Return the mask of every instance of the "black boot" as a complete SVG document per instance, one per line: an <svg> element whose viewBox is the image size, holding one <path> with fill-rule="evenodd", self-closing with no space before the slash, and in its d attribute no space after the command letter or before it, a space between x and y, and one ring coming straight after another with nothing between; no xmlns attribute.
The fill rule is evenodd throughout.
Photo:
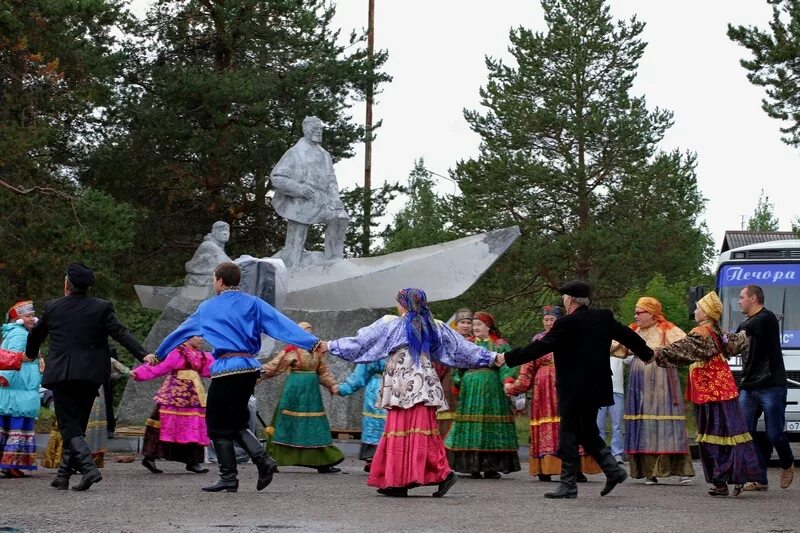
<svg viewBox="0 0 800 533"><path fill-rule="evenodd" d="M70 478L75 472L72 466L72 455L70 450L66 446L62 446L62 456L60 464L59 464L56 476L51 482L50 486L59 490L68 490Z"/></svg>
<svg viewBox="0 0 800 533"><path fill-rule="evenodd" d="M186 465L186 470L197 474L204 474L209 472L209 469L203 467L201 464L197 463L191 463Z"/></svg>
<svg viewBox="0 0 800 533"><path fill-rule="evenodd" d="M457 477L455 473L451 471L449 475L438 485L438 490L434 492L432 496L437 498L442 497L448 492L457 481Z"/></svg>
<svg viewBox="0 0 800 533"><path fill-rule="evenodd" d="M233 441L228 439L213 439L213 445L216 453L219 466L220 479L212 485L201 489L206 492L237 492L239 483L237 477L238 473L235 450Z"/></svg>
<svg viewBox="0 0 800 533"><path fill-rule="evenodd" d="M577 498L577 482L578 460L562 459L562 468L558 488L554 491L545 493L545 498L554 499L573 499Z"/></svg>
<svg viewBox="0 0 800 533"><path fill-rule="evenodd" d="M607 495L619 484L623 483L628 477L627 472L618 463L612 454L610 448L606 447L600 450L597 457L595 458L606 476L606 483L601 492L601 496Z"/></svg>
<svg viewBox="0 0 800 533"><path fill-rule="evenodd" d="M256 488L259 491L265 488L272 482L273 476L277 468L277 464L274 460L265 450L254 434L248 430L242 430L236 436L236 441L250 456L253 462L257 465L259 474Z"/></svg>
<svg viewBox="0 0 800 533"><path fill-rule="evenodd" d="M88 490L93 484L102 480L102 476L92 458L90 448L82 436L77 436L70 439L67 445L72 451L75 463L79 469L82 475L81 480L72 489L76 491L83 491Z"/></svg>
<svg viewBox="0 0 800 533"><path fill-rule="evenodd" d="M154 458L145 456L142 461L142 465L146 468L153 474L160 474L164 472L156 466Z"/></svg>

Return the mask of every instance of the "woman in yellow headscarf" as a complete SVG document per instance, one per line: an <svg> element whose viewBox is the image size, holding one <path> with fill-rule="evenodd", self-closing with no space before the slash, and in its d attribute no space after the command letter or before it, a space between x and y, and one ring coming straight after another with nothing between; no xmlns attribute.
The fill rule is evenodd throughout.
<svg viewBox="0 0 800 533"><path fill-rule="evenodd" d="M727 362L726 358L742 350L747 341L746 332L730 333L721 331L718 323L722 315L723 306L715 292L711 292L698 301L694 316L698 326L693 329L686 338L656 352L656 362L662 366L684 365L690 364L686 397L695 404L695 413L697 424L697 441L706 480L713 485L708 491L711 496L728 496L728 483L734 483L734 496L741 492L745 483L755 483L761 480L761 470L756 450L737 399L738 389Z"/></svg>
<svg viewBox="0 0 800 533"><path fill-rule="evenodd" d="M685 421L685 413L679 378L675 368L663 368L646 363L634 356L630 369L624 419L626 423L625 449L629 459L630 476L637 479L646 478L645 484L657 484L659 477L679 476L680 484L688 484L695 475L689 450ZM683 331L664 317L661 303L651 296L638 299L635 309L635 322L629 326L640 335L653 350L662 348L686 336ZM615 348L613 354L620 357L627 357L627 349Z"/></svg>

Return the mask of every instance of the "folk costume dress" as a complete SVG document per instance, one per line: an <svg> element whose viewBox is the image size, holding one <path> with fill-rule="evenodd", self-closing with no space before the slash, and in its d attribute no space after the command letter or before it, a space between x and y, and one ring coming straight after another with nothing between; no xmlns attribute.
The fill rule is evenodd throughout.
<svg viewBox="0 0 800 533"><path fill-rule="evenodd" d="M379 406L379 398L382 388L384 372L386 368L386 358L381 360L365 364L357 365L348 377L338 387L339 395L345 397L353 394L363 388L364 392L363 398L361 444L359 455L359 459L371 463L383 432L387 416L387 411Z"/></svg>
<svg viewBox="0 0 800 533"><path fill-rule="evenodd" d="M0 371L0 446L0 470L7 471L7 475L20 475L22 471L36 471L35 421L38 417L40 405L39 393L42 377L39 361L21 363L19 371ZM3 341L0 348L15 352L25 352L28 331L22 324L7 323L2 326Z"/></svg>
<svg viewBox="0 0 800 533"><path fill-rule="evenodd" d="M289 345L262 367L266 378L270 378L287 372L287 377L277 406L271 428L274 432L268 450L280 466L291 465L315 468L330 468L343 461L344 457L340 449L333 444L329 423L323 405L320 384L334 394L336 382L326 363L324 356L318 353L311 354L306 350L293 345Z"/></svg>
<svg viewBox="0 0 800 533"><path fill-rule="evenodd" d="M397 299L410 310L404 317L386 316L367 327L360 329L356 336L332 341L328 345L331 354L354 363L368 363L388 358L378 405L388 411L386 425L372 463L368 484L385 491L391 489L404 489L425 485L439 485L440 489L433 496L442 496L456 479L448 463L436 419L436 411L448 408L444 392L432 365L433 360L455 368L487 366L493 363L495 355L483 347L470 343L442 322L433 320L430 316L424 292L417 289L403 289ZM418 359L412 354L411 342L418 346L420 336L430 351L418 352ZM421 336L418 319L424 320ZM449 483L444 489L442 484Z"/></svg>
<svg viewBox="0 0 800 533"><path fill-rule="evenodd" d="M454 422L445 440L450 465L455 471L477 475L482 472L495 476L497 472L509 473L521 470L518 454L518 440L511 405L503 390L503 383L506 378L514 377L515 372L505 365L501 367L456 370L451 378L459 389L459 399ZM486 339L471 338L475 344L491 352L504 353L511 349L506 340L493 335Z"/></svg>
<svg viewBox="0 0 800 533"><path fill-rule="evenodd" d="M628 390L626 395L624 419L626 423L625 448L629 458L630 475L634 478L653 478L675 476L695 476L689 449L685 413L679 377L676 368L663 368L653 364L648 365L635 356L630 365ZM651 327L639 328L635 323L629 326L637 332L651 349L659 349L685 337L685 332L665 319L657 312L653 312L656 321ZM615 349L615 355L628 355Z"/></svg>
<svg viewBox="0 0 800 533"><path fill-rule="evenodd" d="M553 355L549 354L530 362L526 363L520 368L519 376L515 379L506 380L511 386L505 390L508 395L520 394L532 389L530 416L530 446L529 473L533 476L548 476L561 474L561 460L558 456L560 418L558 414L558 398L556 388L556 373ZM581 461L580 471L585 474L596 474L602 471L594 459L586 455L581 447L580 451ZM532 337L532 342L541 339L546 334L542 332Z"/></svg>
<svg viewBox="0 0 800 533"><path fill-rule="evenodd" d="M761 479L761 470L756 449L738 402L738 390L725 357L739 352L747 342L746 333L723 333L716 322L708 321L693 329L687 337L659 351L655 361L660 365L681 365L690 364L686 397L694 403L697 427L697 441L706 481L718 487L732 483L738 485ZM726 486L720 494L727 494Z"/></svg>
<svg viewBox="0 0 800 533"><path fill-rule="evenodd" d="M180 462L190 465L196 465L204 462L204 447L209 445L209 441L205 417L206 413L206 392L201 378L208 378L213 360L211 354L183 344L171 351L163 361L156 365L141 365L131 371L131 377L136 381L146 381L167 375L153 399L156 405L151 415L145 423L145 432L142 453L146 458Z"/></svg>

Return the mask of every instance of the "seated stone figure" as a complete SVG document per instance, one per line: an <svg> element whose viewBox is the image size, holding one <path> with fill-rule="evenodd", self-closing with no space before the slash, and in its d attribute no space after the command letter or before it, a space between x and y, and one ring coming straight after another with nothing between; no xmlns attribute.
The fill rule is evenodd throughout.
<svg viewBox="0 0 800 533"><path fill-rule="evenodd" d="M230 226L226 222L218 221L213 224L211 233L207 234L192 258L185 265L186 272L185 281L185 286L213 286L214 270L221 262L230 262L231 258L226 254L224 248L230 237Z"/></svg>
<svg viewBox="0 0 800 533"><path fill-rule="evenodd" d="M287 221L287 234L284 248L276 255L290 268L300 264L309 226L313 224L326 224L324 259L329 260L342 259L345 235L349 218L340 198L337 181L330 154L321 146L323 129L322 122L317 117L306 117L303 122L303 137L284 154L273 170L270 177L275 193L272 204L277 213Z"/></svg>

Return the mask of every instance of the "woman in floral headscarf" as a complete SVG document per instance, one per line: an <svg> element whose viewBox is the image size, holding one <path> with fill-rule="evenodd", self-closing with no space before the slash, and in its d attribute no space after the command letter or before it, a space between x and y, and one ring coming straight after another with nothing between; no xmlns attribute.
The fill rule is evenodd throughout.
<svg viewBox="0 0 800 533"><path fill-rule="evenodd" d="M424 291L412 288L400 290L397 296L397 309L400 316L385 316L369 326L359 330L356 336L323 343L333 355L355 363L369 363L389 356L383 376L383 386L378 401L378 406L388 411L386 424L371 466L368 485L378 487L378 493L387 496L404 497L410 488L426 485L438 485L433 497L442 497L457 480L448 463L444 447L437 426L436 411L448 408L441 384L432 366L432 361L458 368L487 366L504 362L503 356L469 342L446 325L432 317Z"/></svg>
<svg viewBox="0 0 800 533"><path fill-rule="evenodd" d="M498 369L494 367L457 371L452 377L453 383L460 388L458 404L454 421L445 441L449 462L455 471L471 474L473 478L497 479L501 477L500 472L507 473L519 471L518 442L511 405L503 390L503 379L515 376L512 370L505 365ZM502 338L492 315L486 312L475 312L473 319L473 342L491 351L503 353L511 350L508 343Z"/></svg>
<svg viewBox="0 0 800 533"><path fill-rule="evenodd" d="M629 457L630 475L638 479L645 478L645 484L652 485L658 483L658 477L679 476L680 484L688 484L695 475L689 450L685 421L685 412L678 374L676 368L661 368L654 364L646 364L635 356L630 368L624 418L626 422L625 449ZM659 349L685 337L685 333L664 317L661 303L653 297L641 297L635 305L635 322L629 326L640 335L651 349ZM627 357L629 352L615 344L611 345L613 356Z"/></svg>

